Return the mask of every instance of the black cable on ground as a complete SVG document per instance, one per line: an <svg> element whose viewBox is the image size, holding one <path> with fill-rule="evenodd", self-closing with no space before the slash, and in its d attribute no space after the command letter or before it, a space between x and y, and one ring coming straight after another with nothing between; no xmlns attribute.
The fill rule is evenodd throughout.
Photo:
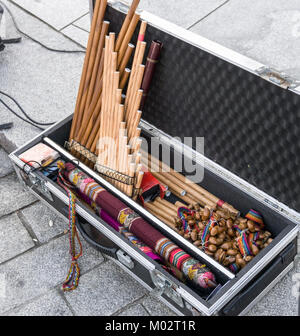
<svg viewBox="0 0 300 336"><path fill-rule="evenodd" d="M48 50L53 52L64 53L85 53L85 51L83 50L68 50L56 49L49 47L45 45L41 42L37 40L31 36L22 31L19 27L12 12L11 11L1 0L0 3L9 14L17 31L32 41L38 44L42 47Z"/></svg>
<svg viewBox="0 0 300 336"><path fill-rule="evenodd" d="M1 94L7 97L13 101L18 107L25 116L28 119L33 123L37 125L48 126L55 124L53 123L55 122L48 123L44 123L38 122L31 118L24 110L20 105L13 97L6 93L0 90L0 94ZM1 102L3 103L2 99ZM6 104L5 106L7 107Z"/></svg>

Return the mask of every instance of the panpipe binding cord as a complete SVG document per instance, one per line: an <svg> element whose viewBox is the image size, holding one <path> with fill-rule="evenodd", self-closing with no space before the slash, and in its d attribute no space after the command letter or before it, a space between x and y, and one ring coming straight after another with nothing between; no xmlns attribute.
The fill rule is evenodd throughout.
<svg viewBox="0 0 300 336"><path fill-rule="evenodd" d="M75 211L76 196L70 189L74 187L63 178L62 172L65 168L63 161L58 161L57 165L59 169L59 175L57 179L58 184L67 192L69 200L69 240L70 250L69 250L72 260L70 268L67 276L61 288L65 291L71 291L77 288L78 286L80 274L80 269L77 261L82 254L82 245L80 240L78 234L76 227L76 209ZM76 239L79 245L79 251L76 255Z"/></svg>

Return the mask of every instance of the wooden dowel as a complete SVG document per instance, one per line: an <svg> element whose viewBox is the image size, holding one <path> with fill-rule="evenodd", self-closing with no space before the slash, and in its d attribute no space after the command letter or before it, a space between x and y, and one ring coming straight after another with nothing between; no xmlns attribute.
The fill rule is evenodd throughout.
<svg viewBox="0 0 300 336"><path fill-rule="evenodd" d="M141 186L144 174L144 172L143 171L139 171L137 175L136 180L135 189L137 189L136 194L133 199L136 200L139 194L139 190Z"/></svg>
<svg viewBox="0 0 300 336"><path fill-rule="evenodd" d="M150 202L146 202L148 203L145 203L145 208L155 216L157 217L170 227L175 230L177 230L175 225L175 221L173 222L170 218L170 216L160 209L159 209Z"/></svg>
<svg viewBox="0 0 300 336"><path fill-rule="evenodd" d="M177 216L177 213L178 207L174 204L164 199L162 199L159 197L158 197L154 200L157 202L163 204L168 207L174 211L175 211L175 212Z"/></svg>
<svg viewBox="0 0 300 336"><path fill-rule="evenodd" d="M69 138L70 142L73 139L75 134L77 130L76 129L77 123L79 116L79 109L81 102L81 100L86 79L86 75L89 61L91 53L91 50L94 38L96 27L97 24L101 18L100 4L104 4L104 0L103 3L101 0L97 0L95 5L93 17L87 46L82 73L77 96L75 108L74 115Z"/></svg>
<svg viewBox="0 0 300 336"><path fill-rule="evenodd" d="M90 56L87 68L85 82L83 89L81 102L79 108L79 116L77 120L76 127L77 132L78 132L82 121L84 108L85 107L88 91L88 87L89 87L93 69L96 57L97 47L100 38L102 23L104 16L107 4L107 0L103 0L100 5L99 12L96 25L93 39L91 49Z"/></svg>
<svg viewBox="0 0 300 336"><path fill-rule="evenodd" d="M127 31L125 35L122 43L119 49L117 49L119 54L118 59L118 64L119 66L121 62L126 51L127 46L131 39L133 35L140 18L140 15L139 15L135 13L133 16Z"/></svg>
<svg viewBox="0 0 300 336"><path fill-rule="evenodd" d="M123 75L120 82L120 88L123 89L125 88L123 87L125 87L129 77L131 70L127 68L126 68L123 73Z"/></svg>
<svg viewBox="0 0 300 336"><path fill-rule="evenodd" d="M139 4L140 0L133 0L132 4L127 14L117 38L116 47L116 51L119 51L120 48L125 36L131 21L134 14Z"/></svg>
<svg viewBox="0 0 300 336"><path fill-rule="evenodd" d="M133 44L129 43L126 50L125 54L118 69L119 69L121 76L122 76L128 63L132 53L135 47Z"/></svg>
<svg viewBox="0 0 300 336"><path fill-rule="evenodd" d="M161 210L165 212L167 214L172 218L176 218L177 217L177 213L176 210L172 209L163 203L159 202L156 198L152 203L156 208Z"/></svg>

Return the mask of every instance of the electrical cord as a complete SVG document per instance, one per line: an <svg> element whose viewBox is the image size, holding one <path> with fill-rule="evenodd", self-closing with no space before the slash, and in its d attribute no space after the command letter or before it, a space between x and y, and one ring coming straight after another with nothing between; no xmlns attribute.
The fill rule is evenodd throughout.
<svg viewBox="0 0 300 336"><path fill-rule="evenodd" d="M41 130L43 130L45 129L33 123L19 115L9 106L1 99L0 98L0 102L12 113L17 117L27 123Z"/></svg>
<svg viewBox="0 0 300 336"><path fill-rule="evenodd" d="M33 123L37 125L48 126L49 126L54 124L54 122L48 123L44 123L38 122L31 118L24 110L20 105L13 97L6 93L0 90L0 94L1 94L7 97L13 101L18 107L25 116L28 119ZM7 107L5 103L3 104ZM1 102L3 103L2 99Z"/></svg>
<svg viewBox="0 0 300 336"><path fill-rule="evenodd" d="M0 2L0 3L5 9L9 14L17 31L32 41L36 43L49 51L61 53L85 53L85 51L83 50L69 50L55 49L47 46L21 30L18 25L13 14L9 8L1 1Z"/></svg>

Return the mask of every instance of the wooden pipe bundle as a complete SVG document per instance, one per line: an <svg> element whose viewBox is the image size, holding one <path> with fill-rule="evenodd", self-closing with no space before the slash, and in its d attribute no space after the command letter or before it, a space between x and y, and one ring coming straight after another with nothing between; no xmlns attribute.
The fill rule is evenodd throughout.
<svg viewBox="0 0 300 336"><path fill-rule="evenodd" d="M156 158L145 152L141 150L142 154L142 158L141 159L143 163L151 172L154 176L164 184L168 185L170 190L174 192L176 196L181 197L184 201L184 197L188 197L189 201L194 200L194 202L186 202L190 204L199 203L203 206L205 206L212 210L219 208L223 209L227 211L234 216L239 216L239 211L229 204L221 200L217 197L202 187L191 181L183 175L177 172Z"/></svg>
<svg viewBox="0 0 300 336"><path fill-rule="evenodd" d="M89 150L95 153L99 134L99 125L102 99L103 79L104 57L103 49L104 45L105 37L108 31L109 22L103 20L107 4L107 0L96 0L90 34L78 93L69 139L70 143L74 140L82 145ZM134 0L127 14L116 42L116 51L119 51L118 58L118 67L123 88L127 81L130 70L125 68L135 47L129 43L137 25L140 17L135 11L138 5L140 0ZM72 154L82 159L79 153L72 150Z"/></svg>
<svg viewBox="0 0 300 336"><path fill-rule="evenodd" d="M122 104L122 90L120 86L121 79L120 74L117 70L118 63L122 63L119 59L119 54L116 50L115 36L113 32L105 38L103 78L103 89L101 114L99 128L99 140L97 165L101 170L106 167L131 178L139 177L139 165L140 157L139 152L141 141L139 138L140 130L138 127L142 113L139 109L143 91L140 89L144 71L143 61L146 43L142 41L145 34L147 24L144 20L141 25L136 49L126 95L125 104ZM133 189L133 184L123 184L110 178L110 182L114 184L120 189L132 197Z"/></svg>

